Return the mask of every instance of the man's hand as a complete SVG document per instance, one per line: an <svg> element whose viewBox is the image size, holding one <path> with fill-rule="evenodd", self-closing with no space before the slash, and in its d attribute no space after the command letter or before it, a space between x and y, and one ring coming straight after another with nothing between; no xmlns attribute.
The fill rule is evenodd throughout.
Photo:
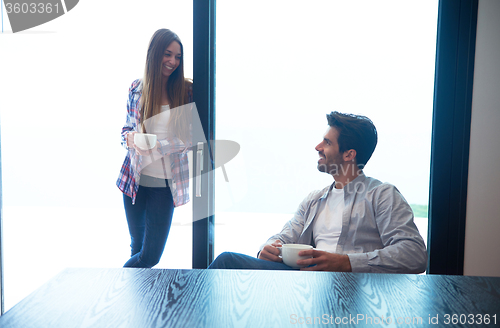
<svg viewBox="0 0 500 328"><path fill-rule="evenodd" d="M351 272L352 270L349 258L347 255L344 255L311 249L299 252L299 256L312 256L313 258L302 260L298 260L297 264L301 266L306 266L305 268L301 268L301 270L308 271L326 271L347 272ZM313 264L315 266L308 267Z"/></svg>
<svg viewBox="0 0 500 328"><path fill-rule="evenodd" d="M280 256L279 258L280 250L276 247L281 247L282 243L278 240L275 241L275 242L270 245L266 245L259 254L258 258L264 260L278 262L282 262L282 258Z"/></svg>

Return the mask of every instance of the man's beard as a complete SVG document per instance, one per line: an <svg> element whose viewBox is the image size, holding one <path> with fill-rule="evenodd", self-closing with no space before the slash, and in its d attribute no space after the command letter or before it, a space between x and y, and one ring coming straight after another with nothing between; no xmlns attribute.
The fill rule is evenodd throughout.
<svg viewBox="0 0 500 328"><path fill-rule="evenodd" d="M342 168L340 164L335 163L332 163L328 164L318 164L317 169L321 172L327 173L334 176L339 174L339 172L342 172Z"/></svg>

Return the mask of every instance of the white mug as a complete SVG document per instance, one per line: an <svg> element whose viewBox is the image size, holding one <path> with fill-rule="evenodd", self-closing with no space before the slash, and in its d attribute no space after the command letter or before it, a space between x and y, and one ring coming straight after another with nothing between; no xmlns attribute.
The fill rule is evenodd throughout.
<svg viewBox="0 0 500 328"><path fill-rule="evenodd" d="M157 139L157 136L154 134L139 133L135 133L134 136L134 142L140 149L145 150L151 149L155 147Z"/></svg>
<svg viewBox="0 0 500 328"><path fill-rule="evenodd" d="M312 256L299 256L298 253L304 250L313 249L313 246L309 245L301 244L284 244L278 248L285 264L290 267L295 268L306 267L297 265L297 260L312 258Z"/></svg>

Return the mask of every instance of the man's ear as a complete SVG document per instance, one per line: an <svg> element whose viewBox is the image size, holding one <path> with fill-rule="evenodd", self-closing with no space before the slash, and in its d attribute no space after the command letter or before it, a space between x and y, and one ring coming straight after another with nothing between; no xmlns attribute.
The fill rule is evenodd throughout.
<svg viewBox="0 0 500 328"><path fill-rule="evenodd" d="M350 161L354 161L356 157L357 153L355 149L351 149L349 150L348 150L343 153L343 157L344 161L348 162Z"/></svg>

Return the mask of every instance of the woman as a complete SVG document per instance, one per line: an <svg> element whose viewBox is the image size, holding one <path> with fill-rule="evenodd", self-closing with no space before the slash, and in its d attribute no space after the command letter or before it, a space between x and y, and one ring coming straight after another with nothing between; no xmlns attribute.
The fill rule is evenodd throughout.
<svg viewBox="0 0 500 328"><path fill-rule="evenodd" d="M174 208L189 202L189 172L187 152L191 146L190 115L189 105L192 101L192 84L184 78L183 61L183 47L178 35L167 29L160 29L154 33L150 41L143 79L134 81L130 87L127 108L127 121L121 132L122 144L128 151L117 181L117 186L123 193L124 204L131 240L132 257L125 263L124 267L150 268L159 262L169 233ZM157 142L151 150L143 150L134 143L134 136L137 133L157 134Z"/></svg>

